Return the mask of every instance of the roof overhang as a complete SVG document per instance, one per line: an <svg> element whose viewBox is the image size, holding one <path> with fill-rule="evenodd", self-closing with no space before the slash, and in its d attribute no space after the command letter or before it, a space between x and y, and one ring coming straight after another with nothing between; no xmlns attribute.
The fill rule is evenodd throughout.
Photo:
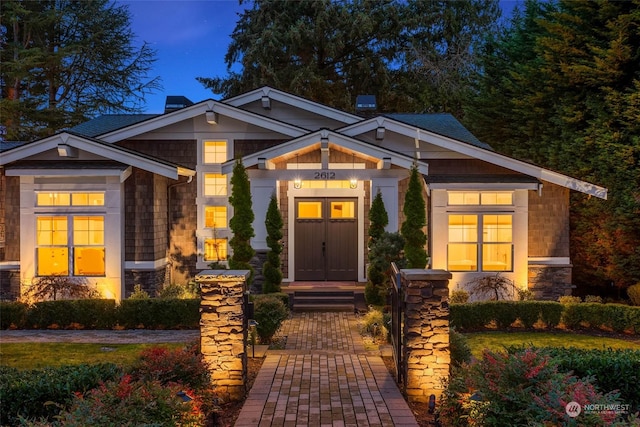
<svg viewBox="0 0 640 427"><path fill-rule="evenodd" d="M81 150L121 164L131 166L173 179L178 179L179 176L194 176L196 171L178 165L156 159L115 145L104 143L100 141L64 132L4 152L0 158L0 166L5 166L28 158L49 150L55 150L61 158L73 158ZM46 169L52 174L60 176L64 174L76 176L80 173L87 175L92 172L91 168L77 168L73 173L74 165L74 160L67 160L69 168L29 168L34 173L43 174ZM100 176L101 173L97 169L92 171ZM19 169L12 169L15 173ZM21 173L28 173L26 169Z"/></svg>
<svg viewBox="0 0 640 427"><path fill-rule="evenodd" d="M356 153L379 163L380 169L384 163L390 163L408 170L415 164L422 175L428 175L428 164L421 162L417 162L412 158L408 156L330 130L322 129L284 143L246 156L242 159L243 165L247 168L258 165L266 161L270 162L294 158L298 154L304 153L312 150L321 149L325 145L329 150L334 149ZM222 173L231 173L236 160L230 160L222 165Z"/></svg>
<svg viewBox="0 0 640 427"><path fill-rule="evenodd" d="M215 127L214 116L219 115L228 117L291 137L297 137L305 134L309 130L248 111L214 100L206 100L188 107L169 113L157 116L149 119L99 136L102 141L112 143L135 137L170 125L201 116L203 121Z"/></svg>
<svg viewBox="0 0 640 427"><path fill-rule="evenodd" d="M545 181L603 199L607 199L607 188L573 178L563 174L512 158L502 154L437 134L423 129L408 125L386 117L379 116L340 129L340 133L354 137L361 134L383 127L388 131L394 132L416 140L416 150L419 151L419 144L427 143L489 163Z"/></svg>

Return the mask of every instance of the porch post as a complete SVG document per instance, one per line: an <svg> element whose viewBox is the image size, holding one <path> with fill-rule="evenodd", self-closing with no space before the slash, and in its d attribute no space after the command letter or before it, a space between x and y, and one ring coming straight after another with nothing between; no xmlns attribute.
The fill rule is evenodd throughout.
<svg viewBox="0 0 640 427"><path fill-rule="evenodd" d="M452 275L444 270L404 269L400 271L406 306L403 336L404 336L404 360L406 361L405 392L409 401L428 402L430 395L440 396L443 390L442 380L449 377L450 356L449 343L449 329L448 282Z"/></svg>
<svg viewBox="0 0 640 427"><path fill-rule="evenodd" d="M244 295L246 291L246 280L249 275L249 270L206 270L197 274L195 278L201 289L200 318L201 351L205 361L209 366L211 373L212 384L216 393L225 400L241 400L246 393L247 359L245 348L247 333L246 320L244 310Z"/></svg>

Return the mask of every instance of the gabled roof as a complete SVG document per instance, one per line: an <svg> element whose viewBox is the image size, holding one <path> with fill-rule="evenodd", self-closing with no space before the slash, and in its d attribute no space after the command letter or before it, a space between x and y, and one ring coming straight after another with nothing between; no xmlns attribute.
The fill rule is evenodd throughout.
<svg viewBox="0 0 640 427"><path fill-rule="evenodd" d="M607 189L581 180L503 155L491 150L423 129L414 127L391 118L381 116L366 120L340 129L341 133L355 137L383 126L388 131L395 132L408 137L413 138L418 142L415 150L419 151L419 144L430 144L511 170L542 180L603 199L607 199Z"/></svg>
<svg viewBox="0 0 640 427"><path fill-rule="evenodd" d="M229 105L240 107L249 103L258 101L265 97L282 102L300 109L318 114L347 124L351 124L362 120L362 117L312 101L308 99L272 88L273 87L265 86L254 90L222 101Z"/></svg>
<svg viewBox="0 0 640 427"><path fill-rule="evenodd" d="M106 143L96 139L86 137L68 132L63 132L58 134L29 143L3 152L0 158L0 166L24 160L48 150L58 150L58 152L75 149L85 151L119 163L132 166L176 180L180 176L195 176L195 171L191 169L115 145ZM41 161L46 167L49 162ZM82 161L79 165L87 163ZM52 166L48 169L56 169Z"/></svg>
<svg viewBox="0 0 640 427"><path fill-rule="evenodd" d="M409 170L415 162L412 157L354 138L345 135L337 132L326 129L321 129L264 150L248 155L243 158L243 166L248 167L254 166L259 163L259 159L265 158L270 160L285 155L292 156L296 151L309 149L320 145L323 140L326 140L330 148L337 145L343 149L349 150L379 159L390 158L394 164ZM222 171L226 173L232 170L235 160L231 160L223 164ZM419 172L426 175L428 172L428 164L417 162Z"/></svg>
<svg viewBox="0 0 640 427"><path fill-rule="evenodd" d="M492 150L491 146L479 140L453 116L447 113L427 114L406 114L394 113L392 114L384 114L384 116L422 129L467 143L485 149Z"/></svg>
<svg viewBox="0 0 640 427"><path fill-rule="evenodd" d="M69 129L69 132L90 137L94 137L144 121L158 116L158 114L105 114L73 127Z"/></svg>

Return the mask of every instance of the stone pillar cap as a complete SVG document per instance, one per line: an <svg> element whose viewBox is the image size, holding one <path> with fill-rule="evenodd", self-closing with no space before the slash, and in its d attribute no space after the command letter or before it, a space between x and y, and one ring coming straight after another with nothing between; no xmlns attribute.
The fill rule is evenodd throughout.
<svg viewBox="0 0 640 427"><path fill-rule="evenodd" d="M440 280L448 280L452 278L452 274L446 270L438 269L401 269L400 272L403 279L410 281L417 281Z"/></svg>
<svg viewBox="0 0 640 427"><path fill-rule="evenodd" d="M241 280L246 280L250 274L250 270L204 270L196 274L195 278L196 282L203 281L216 280L220 281Z"/></svg>

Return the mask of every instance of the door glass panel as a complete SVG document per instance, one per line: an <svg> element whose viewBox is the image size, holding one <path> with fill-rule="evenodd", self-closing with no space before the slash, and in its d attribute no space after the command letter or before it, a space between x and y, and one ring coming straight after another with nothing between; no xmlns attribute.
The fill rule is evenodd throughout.
<svg viewBox="0 0 640 427"><path fill-rule="evenodd" d="M296 216L300 219L322 219L322 201L298 201L298 216Z"/></svg>
<svg viewBox="0 0 640 427"><path fill-rule="evenodd" d="M332 201L330 204L330 217L333 219L351 219L355 218L355 203L352 201Z"/></svg>

